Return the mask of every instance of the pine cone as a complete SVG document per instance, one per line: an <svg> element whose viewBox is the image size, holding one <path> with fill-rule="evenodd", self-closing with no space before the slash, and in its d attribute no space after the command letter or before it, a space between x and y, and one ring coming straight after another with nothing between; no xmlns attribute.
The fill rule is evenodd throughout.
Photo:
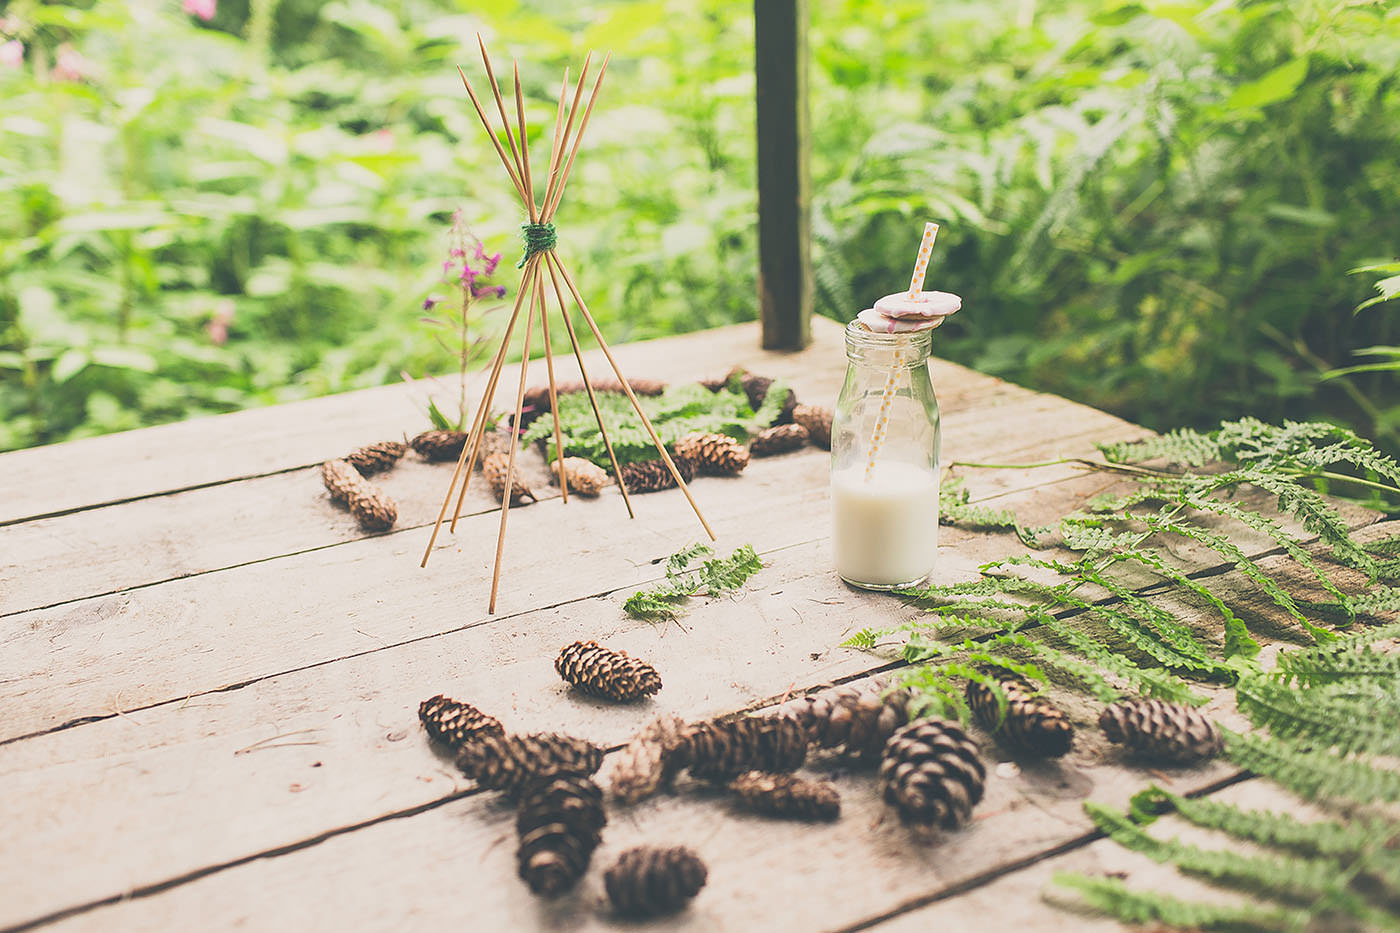
<svg viewBox="0 0 1400 933"><path fill-rule="evenodd" d="M809 439L809 434L806 428L799 424L790 423L773 426L762 431L752 439L749 447L751 455L760 457L774 455L798 449L806 445Z"/></svg>
<svg viewBox="0 0 1400 933"><path fill-rule="evenodd" d="M322 467L323 484L333 500L347 506L362 528L369 531L383 531L391 528L397 518L396 504L380 489L365 479L346 460L327 460Z"/></svg>
<svg viewBox="0 0 1400 933"><path fill-rule="evenodd" d="M797 405L793 411L793 420L807 429L811 442L816 446L829 450L831 445L831 430L833 418L832 410L818 406L806 405Z"/></svg>
<svg viewBox="0 0 1400 933"><path fill-rule="evenodd" d="M620 464L622 479L628 491L632 493L645 493L673 488L677 485L670 471L661 459ZM690 483L694 476L694 464L680 455L672 458L677 471L685 482Z"/></svg>
<svg viewBox="0 0 1400 933"><path fill-rule="evenodd" d="M723 377L700 379L698 383L712 393L717 393L726 387L728 382L728 376Z"/></svg>
<svg viewBox="0 0 1400 933"><path fill-rule="evenodd" d="M601 840L600 831L606 823L601 791L592 780L575 775L557 775L531 783L522 798L517 817L517 830L520 840L517 857L519 875L536 895L555 896L573 886L585 873L594 850Z"/></svg>
<svg viewBox="0 0 1400 933"><path fill-rule="evenodd" d="M483 433L477 460L477 469L485 470L485 461L495 454L509 454L513 446L519 451L518 436L508 425L503 424L493 429Z"/></svg>
<svg viewBox="0 0 1400 933"><path fill-rule="evenodd" d="M677 455L693 462L700 473L710 475L734 475L742 471L749 462L749 451L728 435L711 433L697 433L685 436L674 443L674 450Z"/></svg>
<svg viewBox="0 0 1400 933"><path fill-rule="evenodd" d="M430 461L445 461L458 459L468 437L467 432L456 431L431 430L420 433L409 442L411 447L419 454Z"/></svg>
<svg viewBox="0 0 1400 933"><path fill-rule="evenodd" d="M556 733L535 733L524 735L484 735L463 747L456 761L458 768L484 788L516 794L534 779L559 774L586 776L594 774L602 764L604 749L584 740Z"/></svg>
<svg viewBox="0 0 1400 933"><path fill-rule="evenodd" d="M756 771L747 773L732 781L729 787L749 809L777 816L801 819L830 821L838 818L840 811L840 796L835 786L830 782L805 780L786 774L771 774Z"/></svg>
<svg viewBox="0 0 1400 933"><path fill-rule="evenodd" d="M805 762L808 738L806 731L794 716L771 715L762 717L748 716L730 720L704 722L690 726L684 731L668 765L673 771L688 768L694 777L705 779L728 779L746 771L784 772L795 770Z"/></svg>
<svg viewBox="0 0 1400 933"><path fill-rule="evenodd" d="M746 373L742 378L742 386L752 408L756 413L766 400L770 388L775 380L771 378ZM793 420L793 413L797 403L795 393L789 388L788 393L782 409L778 417L771 423L775 425L789 423Z"/></svg>
<svg viewBox="0 0 1400 933"><path fill-rule="evenodd" d="M1099 718L1100 728L1111 742L1125 745L1128 750L1171 762L1184 763L1212 757L1222 749L1221 736L1213 721L1200 712L1187 706L1157 699L1120 701L1104 709Z"/></svg>
<svg viewBox="0 0 1400 933"><path fill-rule="evenodd" d="M469 704L456 701L440 694L420 703L419 718L431 739L446 744L449 748L459 749L467 743L487 735L502 736L504 731L500 721Z"/></svg>
<svg viewBox="0 0 1400 933"><path fill-rule="evenodd" d="M632 804L654 794L671 774L666 764L679 742L685 723L677 715L669 714L659 717L642 729L616 757L612 768L610 789L614 796L627 803Z"/></svg>
<svg viewBox="0 0 1400 933"><path fill-rule="evenodd" d="M584 693L620 702L627 702L653 695L661 690L662 684L658 673L650 664L628 656L625 652L605 648L592 641L579 641L564 647L555 662L556 670L564 680Z"/></svg>
<svg viewBox="0 0 1400 933"><path fill-rule="evenodd" d="M607 471L586 459L578 457L565 457L562 462L564 476L570 491L586 496L596 496L613 481ZM560 470L560 461L555 460L550 462L556 483Z"/></svg>
<svg viewBox="0 0 1400 933"><path fill-rule="evenodd" d="M619 914L635 917L655 916L681 910L699 891L707 881L707 868L695 852L683 847L663 848L635 847L624 852L605 874L605 886L610 900Z"/></svg>
<svg viewBox="0 0 1400 933"><path fill-rule="evenodd" d="M880 770L884 799L897 807L902 820L907 823L955 828L968 820L973 808L983 797L985 773L976 745L958 725L934 718L914 721L898 730L888 740Z"/></svg>
<svg viewBox="0 0 1400 933"><path fill-rule="evenodd" d="M537 497L526 483L519 469L511 470L510 457L508 453L494 453L484 460L482 472L492 490L493 497L498 501L503 501L507 485L507 474L513 476L510 493L512 504L519 504L526 496L532 501L537 501Z"/></svg>
<svg viewBox="0 0 1400 933"><path fill-rule="evenodd" d="M1046 699L1035 697L1026 685L1010 680L1000 681L1007 700L1006 714L1002 720L995 692L984 683L973 680L967 684L966 699L979 723L989 732L1038 756L1058 757L1067 753L1072 745L1074 728L1062 711Z"/></svg>
<svg viewBox="0 0 1400 933"><path fill-rule="evenodd" d="M408 445L395 441L384 441L362 447L352 452L344 458L350 464L363 476L369 476L392 468L406 453Z"/></svg>
<svg viewBox="0 0 1400 933"><path fill-rule="evenodd" d="M884 693L880 684L861 687L849 685L832 688L810 696L799 697L779 707L779 711L795 716L807 731L814 746L822 748L840 748L846 755L868 759L877 758L883 751L887 740L898 728L908 722L908 691L900 689Z"/></svg>

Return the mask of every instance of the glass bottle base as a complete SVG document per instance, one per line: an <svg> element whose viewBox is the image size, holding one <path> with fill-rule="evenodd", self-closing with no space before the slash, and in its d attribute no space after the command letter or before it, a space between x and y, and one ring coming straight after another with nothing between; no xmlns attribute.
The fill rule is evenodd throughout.
<svg viewBox="0 0 1400 933"><path fill-rule="evenodd" d="M906 582L892 583L870 583L848 577L838 571L838 576L849 585L861 589L880 592L887 592L914 587L925 583L931 575L931 571L919 577Z"/></svg>

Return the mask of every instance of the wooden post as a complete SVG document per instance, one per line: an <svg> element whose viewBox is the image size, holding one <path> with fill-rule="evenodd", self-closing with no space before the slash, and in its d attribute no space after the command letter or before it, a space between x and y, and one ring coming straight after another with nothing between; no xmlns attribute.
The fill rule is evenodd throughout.
<svg viewBox="0 0 1400 933"><path fill-rule="evenodd" d="M808 0L754 0L756 65L759 293L763 348L768 349L800 350L810 342L813 284L810 250L809 118L807 69L808 53Z"/></svg>

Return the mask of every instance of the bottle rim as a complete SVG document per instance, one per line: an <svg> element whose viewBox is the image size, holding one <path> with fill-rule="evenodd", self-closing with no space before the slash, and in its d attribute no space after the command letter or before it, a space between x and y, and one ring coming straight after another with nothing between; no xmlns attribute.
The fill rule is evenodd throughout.
<svg viewBox="0 0 1400 933"><path fill-rule="evenodd" d="M931 352L933 329L900 334L881 333L870 330L854 319L845 328L846 353L851 362L865 362L862 358L866 351L882 355L889 354L891 358L882 361L886 365L891 364L894 351L902 346L904 358L902 366L911 366L924 364Z"/></svg>

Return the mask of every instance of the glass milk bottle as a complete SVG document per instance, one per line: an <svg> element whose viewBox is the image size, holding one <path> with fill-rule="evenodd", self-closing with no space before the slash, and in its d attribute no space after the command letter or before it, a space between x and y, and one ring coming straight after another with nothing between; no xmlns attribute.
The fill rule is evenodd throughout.
<svg viewBox="0 0 1400 933"><path fill-rule="evenodd" d="M831 482L834 557L837 573L849 584L867 589L890 590L921 583L932 572L936 557L938 530L938 487L941 432L939 410L927 366L932 330L898 334L875 333L852 321L845 333L848 368L833 418ZM885 422L872 457L872 442L882 418Z"/></svg>

